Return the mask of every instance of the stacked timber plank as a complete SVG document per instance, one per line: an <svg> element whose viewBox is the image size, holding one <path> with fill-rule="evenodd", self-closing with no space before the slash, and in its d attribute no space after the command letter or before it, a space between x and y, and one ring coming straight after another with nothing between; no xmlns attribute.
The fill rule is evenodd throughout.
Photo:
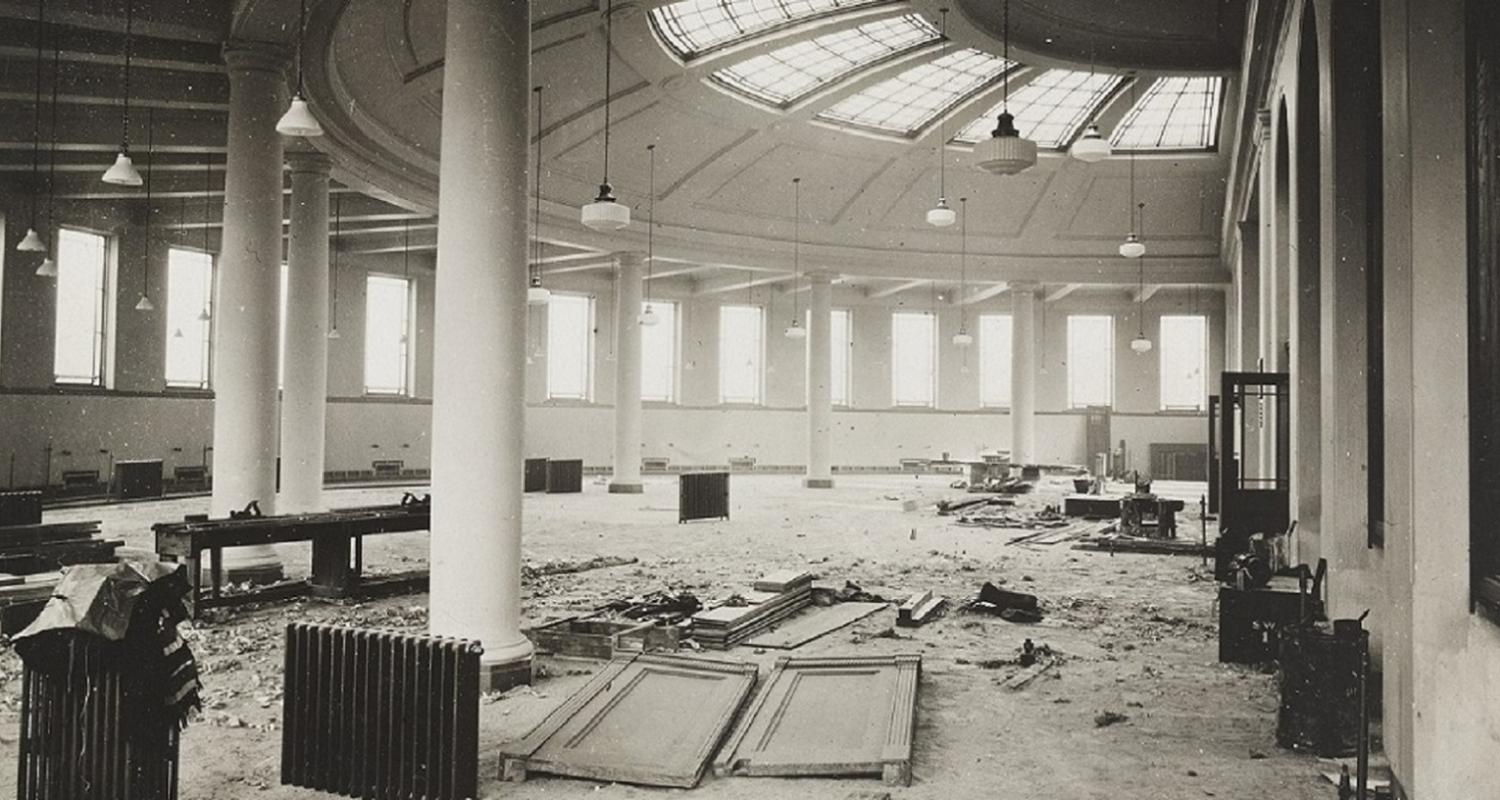
<svg viewBox="0 0 1500 800"><path fill-rule="evenodd" d="M787 570L770 574L756 581L752 591L741 593L738 597L744 600L745 604L723 605L696 613L692 618L692 636L698 644L707 649L726 650L754 637L761 632L807 607L811 603L813 577L811 573Z"/></svg>
<svg viewBox="0 0 1500 800"><path fill-rule="evenodd" d="M23 575L54 571L63 566L81 563L105 563L115 561L115 550L124 544L122 540L106 540L100 536L100 521L77 522L6 526L0 529L0 573Z"/></svg>

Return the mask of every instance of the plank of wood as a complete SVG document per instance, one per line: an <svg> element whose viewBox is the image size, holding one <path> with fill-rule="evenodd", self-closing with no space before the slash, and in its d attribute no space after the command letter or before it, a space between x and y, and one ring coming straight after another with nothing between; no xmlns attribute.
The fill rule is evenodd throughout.
<svg viewBox="0 0 1500 800"><path fill-rule="evenodd" d="M887 603L867 603L849 602L826 607L815 607L791 619L787 622L746 642L748 646L772 649L793 649L853 623L887 607Z"/></svg>
<svg viewBox="0 0 1500 800"><path fill-rule="evenodd" d="M713 763L716 775L787 776L881 775L887 784L909 785L921 656L915 654L877 657L780 658L768 679Z"/></svg>
<svg viewBox="0 0 1500 800"><path fill-rule="evenodd" d="M788 569L770 573L756 580L753 585L754 590L765 592L780 593L811 584L813 577L810 572L793 569Z"/></svg>
<svg viewBox="0 0 1500 800"><path fill-rule="evenodd" d="M937 617L939 611L948 603L947 598L933 595L932 591L925 591L912 596L898 608L897 625L901 627L919 627Z"/></svg>
<svg viewBox="0 0 1500 800"><path fill-rule="evenodd" d="M1055 660L1048 658L1037 662L1010 677L1002 683L1004 687L1013 691L1020 690L1042 674L1050 670L1055 664Z"/></svg>
<svg viewBox="0 0 1500 800"><path fill-rule="evenodd" d="M1215 552L1215 545L1211 544L1206 545L1188 540L1164 540L1108 538L1081 542L1074 545L1072 549L1099 552L1198 556L1212 556Z"/></svg>
<svg viewBox="0 0 1500 800"><path fill-rule="evenodd" d="M501 744L502 778L512 781L524 780L530 771L597 780L685 788L697 786L715 749L755 687L757 671L753 664L661 655L640 655L615 659L522 739Z"/></svg>

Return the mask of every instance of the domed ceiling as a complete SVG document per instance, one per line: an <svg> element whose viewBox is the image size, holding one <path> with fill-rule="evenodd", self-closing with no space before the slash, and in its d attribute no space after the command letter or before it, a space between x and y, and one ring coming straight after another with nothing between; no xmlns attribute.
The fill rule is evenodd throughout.
<svg viewBox="0 0 1500 800"><path fill-rule="evenodd" d="M923 280L956 273L961 227L935 229L923 222L942 185L955 208L967 197L969 272L977 281L1134 284L1138 265L1115 255L1134 204L1145 203L1141 228L1151 248L1145 281L1155 284L1211 284L1225 281L1218 250L1230 134L1219 125L1233 101L1242 1L1192 3L1169 14L1149 0L1013 0L1009 60L1004 59L1002 3L959 0L944 20L940 2L872 0L615 0L612 26L610 180L637 222L619 233L597 234L578 223L579 206L592 200L603 174L605 0L533 1L533 82L541 91L542 236L562 258L644 247L650 180L646 147L655 144L656 252L660 263L708 273L720 266L783 273L792 265L793 178L801 178L803 262L863 281ZM339 178L417 209L435 212L442 104L443 0L322 0L310 9L308 91L329 135L312 143L335 156ZM1019 175L999 177L975 169L971 150L989 131L1006 91L1018 128L1042 147L1040 163ZM236 35L284 40L283 0L242 0L236 14ZM1116 146L1113 158L1091 165L1066 157L1066 147L1093 121Z"/></svg>

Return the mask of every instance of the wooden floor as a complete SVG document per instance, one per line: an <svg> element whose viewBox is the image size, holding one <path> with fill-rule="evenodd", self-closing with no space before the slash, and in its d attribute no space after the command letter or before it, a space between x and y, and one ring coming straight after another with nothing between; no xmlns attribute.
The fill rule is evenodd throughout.
<svg viewBox="0 0 1500 800"><path fill-rule="evenodd" d="M677 524L675 480L648 477L645 495L608 495L604 485L587 481L583 495L527 496L525 556L530 564L606 555L639 557L639 564L530 580L523 589L527 624L586 610L611 597L667 588L712 597L775 569L802 568L897 599L925 588L961 600L987 580L1040 596L1046 619L1032 627L957 612L921 629L894 628L895 609L883 610L791 651L741 647L711 656L757 662L765 675L779 656L883 656L916 650L923 655L910 788L886 787L877 779L707 777L692 796L716 800L787 797L844 800L862 791L936 800L1005 796L1038 800L1199 800L1206 797L1323 800L1334 792L1318 775L1318 760L1281 751L1274 744L1275 693L1271 675L1217 663L1212 581L1196 558L1075 552L1066 545L1006 545L1018 532L959 527L931 512L930 503L956 494L945 477L845 476L832 491L801 490L796 476L734 476L731 521ZM202 661L208 710L183 736L183 798L314 798L322 795L277 785L283 623L292 618L414 630L426 628L425 596L409 596L357 604L307 600L206 619L188 637ZM667 791L540 776L518 785L499 782L498 743L522 736L598 671L600 663L546 658L537 685L484 701L481 708L481 786L487 797L575 799L663 797ZM47 520L103 519L105 536L148 549L150 523L206 510L206 498L51 512ZM9 653L0 659L0 796L12 794L19 664ZM377 536L366 547L370 570L403 571L425 565L426 533ZM1023 669L1011 663L1027 637L1060 653L1059 664L1015 691L1002 685ZM334 507L396 501L400 488L332 491ZM1020 500L1023 508L1058 501L1072 486L1060 481ZM283 554L293 575L307 571L306 547L286 547ZM1189 502L1182 535L1197 537L1196 502ZM1200 486L1158 487L1194 501ZM1128 720L1098 728L1095 719L1110 711ZM919 511L902 512L904 500L919 501Z"/></svg>

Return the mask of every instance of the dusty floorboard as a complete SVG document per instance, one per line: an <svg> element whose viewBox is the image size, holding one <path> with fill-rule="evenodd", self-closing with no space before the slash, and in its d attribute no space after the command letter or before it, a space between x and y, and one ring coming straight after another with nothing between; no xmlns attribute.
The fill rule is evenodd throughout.
<svg viewBox="0 0 1500 800"><path fill-rule="evenodd" d="M944 477L840 477L834 491L803 491L796 476L734 476L732 521L677 524L675 479L647 478L645 495L607 495L603 486L589 482L583 495L527 496L525 556L530 563L608 555L640 557L640 564L536 579L524 587L527 623L579 612L609 597L667 587L712 595L717 587L748 585L756 569L806 568L827 579L853 581L896 601L925 588L962 602L986 579L1041 597L1047 618L1029 627L953 611L920 629L894 629L894 606L790 652L796 655L877 655L920 649L924 658L910 788L882 787L879 780L707 778L692 795L708 799L876 797L950 799L1004 796L1037 800L1183 800L1209 797L1320 800L1333 796L1314 759L1277 750L1273 740L1276 696L1270 675L1216 663L1212 583L1194 558L1076 552L1061 546L1004 546L1016 532L958 527L927 509L903 513L902 500L934 501L955 495ZM425 596L411 596L358 604L305 601L216 616L188 635L204 666L208 710L184 735L182 797L203 800L316 798L322 794L278 786L281 647L284 621L292 618L420 630L425 627ZM481 710L481 786L486 796L513 798L640 798L666 793L661 790L542 777L517 785L498 781L497 743L523 734L597 670L597 662L554 660L536 686L484 700ZM46 520L104 519L104 534L149 549L149 524L207 509L206 498L49 513ZM7 652L0 664L0 794L13 795L19 663ZM372 571L402 571L425 564L426 533L372 537L365 559ZM1022 668L1010 664L1026 636L1061 653L1061 663L1017 692L999 685ZM331 492L334 506L395 501L400 489L362 489ZM1020 500L1022 509L1054 501L1072 487L1060 483ZM727 654L768 664L787 652L740 647ZM291 572L306 574L307 547L285 548ZM1124 715L1124 722L1096 728L1096 717L1106 711ZM1197 537L1196 501L1181 529Z"/></svg>

